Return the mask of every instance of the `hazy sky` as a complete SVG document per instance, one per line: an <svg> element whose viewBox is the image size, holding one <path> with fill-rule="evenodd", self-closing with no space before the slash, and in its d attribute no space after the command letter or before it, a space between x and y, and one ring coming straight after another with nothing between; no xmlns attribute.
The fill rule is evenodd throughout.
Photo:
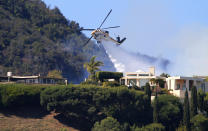
<svg viewBox="0 0 208 131"><path fill-rule="evenodd" d="M96 0L44 0L44 2L52 8L56 5L58 7L66 18L70 20L74 20L79 23L81 27L88 28L97 28L109 11L110 9L114 9L109 18L104 25L104 27L120 25L121 27L117 29L111 29L110 32L112 36L120 35L122 37L128 37L121 47L132 52L138 52L156 57L162 57L170 60L171 62L169 73L173 75L208 75L208 7L208 0L202 0L198 1L194 0L104 0L100 1ZM90 32L84 33L89 37Z"/></svg>

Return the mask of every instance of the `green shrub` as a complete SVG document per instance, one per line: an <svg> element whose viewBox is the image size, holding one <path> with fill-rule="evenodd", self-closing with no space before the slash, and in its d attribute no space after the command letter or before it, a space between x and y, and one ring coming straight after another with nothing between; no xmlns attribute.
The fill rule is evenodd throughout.
<svg viewBox="0 0 208 131"><path fill-rule="evenodd" d="M170 94L168 90L165 88L161 88L161 91L157 93L160 94Z"/></svg>
<svg viewBox="0 0 208 131"><path fill-rule="evenodd" d="M83 85L98 85L98 82L94 80L88 80L90 79L87 80L83 82L80 83Z"/></svg>
<svg viewBox="0 0 208 131"><path fill-rule="evenodd" d="M69 131L65 128L61 128L60 131Z"/></svg>
<svg viewBox="0 0 208 131"><path fill-rule="evenodd" d="M164 94L166 95L162 95L158 96L158 105L159 113L158 111L159 118L158 118L159 123L162 123L167 129L165 130L170 130L174 129L179 126L181 119L182 121L182 115L183 109L182 104L179 99L179 98L176 97L172 95L170 95Z"/></svg>
<svg viewBox="0 0 208 131"><path fill-rule="evenodd" d="M201 114L199 114L195 116L191 119L192 129L192 130L197 131L207 131L208 129L208 118L207 118Z"/></svg>
<svg viewBox="0 0 208 131"><path fill-rule="evenodd" d="M153 123L149 124L140 128L140 127L135 126L135 125L131 127L131 130L134 131L165 131L165 127L160 123Z"/></svg>
<svg viewBox="0 0 208 131"><path fill-rule="evenodd" d="M120 123L115 119L111 117L108 117L104 119L100 122L97 122L95 123L93 129L92 127L92 131L121 131L122 129Z"/></svg>
<svg viewBox="0 0 208 131"><path fill-rule="evenodd" d="M98 71L100 72L96 72L96 78L102 82L106 79L116 79L114 80L119 81L120 78L123 77L123 73L119 72L114 72L102 71Z"/></svg>
<svg viewBox="0 0 208 131"><path fill-rule="evenodd" d="M16 106L31 105L40 105L40 92L46 88L46 86L37 85L33 85L15 84L0 84L0 102L3 107L12 107Z"/></svg>
<svg viewBox="0 0 208 131"><path fill-rule="evenodd" d="M178 131L187 131L186 126L182 125L181 125L175 130Z"/></svg>
<svg viewBox="0 0 208 131"><path fill-rule="evenodd" d="M134 90L129 90L125 87L109 88L111 87L101 88L96 86L90 85L72 85L65 87L54 87L45 89L41 94L41 105L45 107L49 111L55 110L57 112L61 113L67 117L71 115L76 116L80 120L84 120L87 122L91 123L90 128L93 126L94 122L99 121L108 116L112 116L120 122L122 123L127 122L131 124L145 124L150 122L152 120L147 116L152 113L147 109L151 107L145 106L148 100L145 94L142 92Z"/></svg>
<svg viewBox="0 0 208 131"><path fill-rule="evenodd" d="M103 87L116 87L121 85L118 83L119 82L114 81L110 81L106 82L103 82Z"/></svg>
<svg viewBox="0 0 208 131"><path fill-rule="evenodd" d="M160 123L153 123L148 125L147 125L144 127L145 131L165 131L165 127Z"/></svg>

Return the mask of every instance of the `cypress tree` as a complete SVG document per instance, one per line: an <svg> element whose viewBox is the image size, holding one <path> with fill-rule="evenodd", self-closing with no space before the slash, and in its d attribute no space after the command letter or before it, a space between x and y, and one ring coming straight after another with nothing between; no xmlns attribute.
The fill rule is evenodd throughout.
<svg viewBox="0 0 208 131"><path fill-rule="evenodd" d="M191 99L190 104L191 108L190 106L190 114L192 119L197 113L197 90L195 86L193 88L192 86L191 93Z"/></svg>
<svg viewBox="0 0 208 131"><path fill-rule="evenodd" d="M186 127L187 131L188 131L192 130L190 128L190 117L189 104L188 92L187 89L186 89L184 101L184 115L183 120L184 124Z"/></svg>
<svg viewBox="0 0 208 131"><path fill-rule="evenodd" d="M158 102L157 93L156 91L156 94L153 107L153 121L154 123L158 123L159 122L159 118L158 120L159 116L158 114L159 114Z"/></svg>
<svg viewBox="0 0 208 131"><path fill-rule="evenodd" d="M202 113L204 110L204 98L206 94L202 91L202 90L201 88L197 94L198 100L197 98L198 102L197 100L198 108Z"/></svg>
<svg viewBox="0 0 208 131"><path fill-rule="evenodd" d="M145 92L145 93L148 97L148 103L149 101L148 105L150 106L151 104L151 91L149 83L146 83Z"/></svg>

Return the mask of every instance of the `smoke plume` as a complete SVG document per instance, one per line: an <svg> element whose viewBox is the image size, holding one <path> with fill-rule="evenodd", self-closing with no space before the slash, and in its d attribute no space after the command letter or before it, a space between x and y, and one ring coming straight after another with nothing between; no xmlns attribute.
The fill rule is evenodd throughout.
<svg viewBox="0 0 208 131"><path fill-rule="evenodd" d="M115 67L118 72L135 72L139 70L142 71L148 71L148 68L152 66L155 66L156 68L156 73L158 74L166 71L169 63L170 63L169 60L167 60L163 58L158 58L138 53L129 52L119 46L116 46L114 43L106 41L102 41L102 43L105 49L111 60L114 64Z"/></svg>

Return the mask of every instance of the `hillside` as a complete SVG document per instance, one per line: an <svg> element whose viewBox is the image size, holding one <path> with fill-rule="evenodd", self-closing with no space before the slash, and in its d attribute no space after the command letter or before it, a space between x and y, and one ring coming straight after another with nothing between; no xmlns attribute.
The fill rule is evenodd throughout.
<svg viewBox="0 0 208 131"><path fill-rule="evenodd" d="M80 32L80 27L78 23L74 21L67 20L62 14L58 8L51 9L45 5L45 3L40 0L1 0L0 7L0 75L5 75L7 71L12 71L16 75L39 75L37 74L46 75L51 70L61 70L64 77L73 82L78 82L84 79L86 73L83 67L83 63L87 61L94 55L98 56L98 60L102 60L106 65L102 70L114 70L113 65L106 53L104 48L100 46L100 48L91 41L87 46L83 47L83 45L88 38Z"/></svg>
<svg viewBox="0 0 208 131"><path fill-rule="evenodd" d="M42 111L42 109L38 107L23 107L19 108L3 110L0 110L0 123L1 131L38 131L36 130L43 131L79 131L69 126L70 124L71 123L66 123L68 124L59 121L58 116L59 118L59 114L54 112L50 112L52 113Z"/></svg>

